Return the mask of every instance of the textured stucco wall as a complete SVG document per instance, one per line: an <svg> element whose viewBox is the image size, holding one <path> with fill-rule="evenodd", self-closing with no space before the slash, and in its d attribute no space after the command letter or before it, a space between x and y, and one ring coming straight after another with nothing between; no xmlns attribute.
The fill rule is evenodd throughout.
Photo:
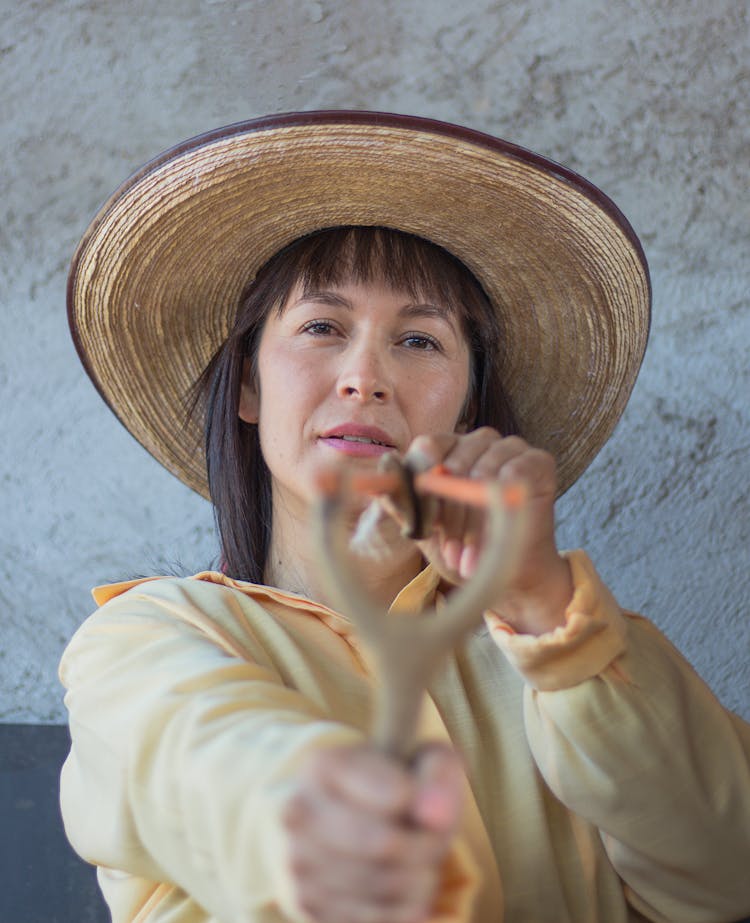
<svg viewBox="0 0 750 923"><path fill-rule="evenodd" d="M631 403L609 446L560 505L560 541L586 547L623 603L650 615L687 655L725 703L750 717L750 463L750 233L750 16L746 0L462 0L318 0L160 0L0 2L0 129L2 133L0 297L2 302L0 492L0 721L52 721L64 718L55 666L65 641L90 609L89 585L182 562L188 570L206 567L215 554L211 510L151 460L110 415L79 367L67 332L64 304L66 269L77 240L100 202L130 171L165 147L211 127L271 112L311 108L370 108L413 113L456 121L508 138L561 161L603 187L622 208L643 240L654 275L654 319L649 353Z"/></svg>

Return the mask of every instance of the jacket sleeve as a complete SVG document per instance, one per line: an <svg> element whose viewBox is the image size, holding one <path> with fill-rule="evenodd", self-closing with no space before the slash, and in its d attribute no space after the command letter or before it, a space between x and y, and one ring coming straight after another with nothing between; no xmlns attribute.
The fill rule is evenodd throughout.
<svg viewBox="0 0 750 923"><path fill-rule="evenodd" d="M629 902L649 920L665 923L728 923L750 913L750 726L723 707L689 665L657 629L641 617L622 613L584 554L575 551L570 557L576 589L564 627L539 639L509 633L498 619L488 616L489 627L499 645L526 680L524 707L528 739L535 759L550 788L568 808L599 828L608 855L624 884Z"/></svg>
<svg viewBox="0 0 750 923"><path fill-rule="evenodd" d="M332 720L326 703L293 688L286 671L298 653L278 622L259 604L229 588L197 580L161 579L137 586L109 601L84 623L66 649L60 667L73 744L61 777L61 806L67 834L76 851L89 862L151 881L177 886L218 921L307 920L296 903L283 859L287 844L280 820L282 803L294 784L296 771L309 749L362 742L364 732ZM476 886L476 870L462 840L445 862L443 882L430 923L454 923L468 918Z"/></svg>
<svg viewBox="0 0 750 923"><path fill-rule="evenodd" d="M241 632L232 629L244 619L231 590L211 585L211 623L192 598L200 589L181 589L188 581L159 580L115 598L87 620L74 637L63 656L60 671L70 717L72 748L61 779L61 805L68 838L86 860L154 881L179 885L218 920L239 921L258 918L260 908L277 907L288 918L300 919L284 877L283 841L278 820L279 805L307 749L362 740L359 732L331 721L313 701L286 685L247 624Z"/></svg>

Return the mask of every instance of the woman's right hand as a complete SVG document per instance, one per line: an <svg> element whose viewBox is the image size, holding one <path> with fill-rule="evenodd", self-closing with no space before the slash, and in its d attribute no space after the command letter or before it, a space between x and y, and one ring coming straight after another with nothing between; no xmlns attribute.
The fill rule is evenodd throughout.
<svg viewBox="0 0 750 923"><path fill-rule="evenodd" d="M290 841L289 863L298 905L310 918L321 923L419 923L428 919L440 882L441 868L460 820L464 770L458 757L448 746L433 743L421 749L409 770L370 746L363 745L327 748L313 754L303 765L297 787L283 809L283 822Z"/></svg>

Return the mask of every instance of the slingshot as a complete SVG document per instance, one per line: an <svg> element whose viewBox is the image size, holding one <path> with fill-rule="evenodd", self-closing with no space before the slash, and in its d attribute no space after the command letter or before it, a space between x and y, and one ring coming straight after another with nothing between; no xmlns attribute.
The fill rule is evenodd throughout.
<svg viewBox="0 0 750 923"><path fill-rule="evenodd" d="M385 471L347 476L346 472L328 472L319 479L319 498L313 513L313 535L323 590L330 604L350 617L371 654L378 682L372 737L377 747L397 758L407 761L412 753L422 696L439 662L481 619L483 612L498 598L514 573L520 540L526 521L526 492L521 484L502 486L496 483L455 477L439 466L421 474L412 473L402 462L389 457ZM413 614L393 616L368 595L358 581L348 549L349 539L343 512L347 489L372 495L386 494L406 504L404 532L413 537L423 537L425 496L444 497L489 509L489 531L485 549L472 578L449 594L444 605Z"/></svg>

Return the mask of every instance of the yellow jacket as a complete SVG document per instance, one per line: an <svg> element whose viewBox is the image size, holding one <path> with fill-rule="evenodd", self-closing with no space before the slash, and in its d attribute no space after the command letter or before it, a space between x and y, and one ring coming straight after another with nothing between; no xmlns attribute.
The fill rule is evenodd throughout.
<svg viewBox="0 0 750 923"><path fill-rule="evenodd" d="M540 638L515 635L494 615L454 654L430 689L421 718L424 738L450 738L465 758L469 782L465 820L435 913L435 920L493 923L623 923L644 918L659 923L727 923L750 913L750 726L724 709L667 640L646 619L621 611L583 552L570 554L576 589L564 627ZM116 923L274 923L302 920L285 877L279 805L307 748L361 741L370 724L371 680L366 660L345 617L308 599L208 572L187 579L159 578L95 590L100 607L78 630L60 662L73 743L60 780L62 810L68 836L80 856L99 867L99 881ZM429 567L403 589L391 608L393 617L434 602L438 580Z"/></svg>

